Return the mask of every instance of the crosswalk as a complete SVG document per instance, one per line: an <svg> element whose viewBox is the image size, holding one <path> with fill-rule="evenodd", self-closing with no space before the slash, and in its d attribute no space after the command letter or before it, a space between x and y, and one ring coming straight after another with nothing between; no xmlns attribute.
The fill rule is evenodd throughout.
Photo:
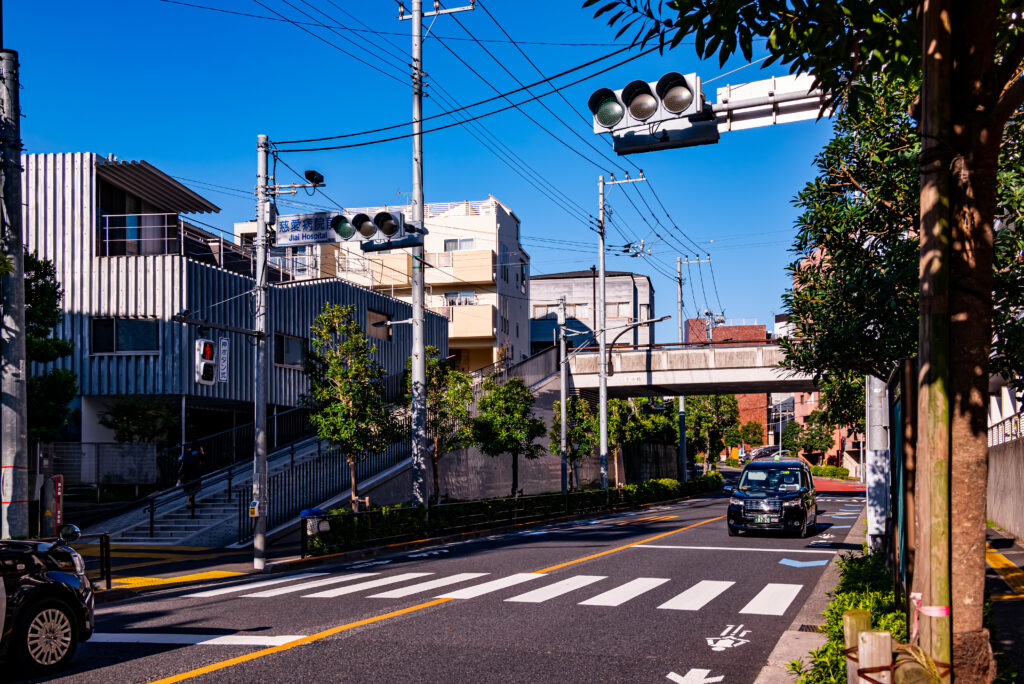
<svg viewBox="0 0 1024 684"><path fill-rule="evenodd" d="M727 580L674 580L662 577L635 577L611 587L615 580L603 575L574 575L557 578L546 573L517 573L496 577L484 572L464 572L441 576L428 572L408 572L389 574L381 572L346 572L340 573L308 572L280 578L239 583L185 594L182 599L199 599L222 597L243 600L267 599L290 595L302 599L330 599L359 594L368 600L408 598L467 600L491 594L499 594L505 603L541 604L564 596L580 606L620 607L650 592L662 592L658 610L695 612L704 609L727 593L737 593L746 603L738 612L747 615L782 616L804 588L804 584L774 583L755 585Z"/></svg>

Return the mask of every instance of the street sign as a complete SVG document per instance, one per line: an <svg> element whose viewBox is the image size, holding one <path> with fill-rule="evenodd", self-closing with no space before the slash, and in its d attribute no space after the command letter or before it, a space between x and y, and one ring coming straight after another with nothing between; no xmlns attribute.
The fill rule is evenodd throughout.
<svg viewBox="0 0 1024 684"><path fill-rule="evenodd" d="M274 246L280 248L339 242L341 238L337 232L332 228L330 222L337 212L318 212L283 216L279 216L277 220Z"/></svg>
<svg viewBox="0 0 1024 684"><path fill-rule="evenodd" d="M219 339L218 372L220 382L228 382L229 357L229 338L222 336Z"/></svg>

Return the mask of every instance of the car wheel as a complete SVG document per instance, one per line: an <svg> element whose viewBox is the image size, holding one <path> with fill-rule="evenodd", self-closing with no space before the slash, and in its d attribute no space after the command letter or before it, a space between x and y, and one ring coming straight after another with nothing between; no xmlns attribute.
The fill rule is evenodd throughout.
<svg viewBox="0 0 1024 684"><path fill-rule="evenodd" d="M40 674L58 671L67 665L73 656L77 647L77 639L74 612L65 602L55 599L45 599L29 606L19 620L12 638L14 651L18 664L25 670L32 673Z"/></svg>
<svg viewBox="0 0 1024 684"><path fill-rule="evenodd" d="M730 525L727 524L727 527L729 536L738 536L740 531L736 529Z"/></svg>
<svg viewBox="0 0 1024 684"><path fill-rule="evenodd" d="M814 517L809 521L805 521L803 532L803 536L806 537L814 536L817 532L818 527L817 522L817 512L815 509L814 513Z"/></svg>

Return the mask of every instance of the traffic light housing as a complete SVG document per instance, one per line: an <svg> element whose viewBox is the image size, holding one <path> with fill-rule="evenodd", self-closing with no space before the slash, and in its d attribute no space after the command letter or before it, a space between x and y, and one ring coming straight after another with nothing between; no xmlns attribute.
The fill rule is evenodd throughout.
<svg viewBox="0 0 1024 684"><path fill-rule="evenodd" d="M214 340L205 338L198 338L195 343L195 381L200 384L205 385L214 385L216 381L217 353L217 346Z"/></svg>
<svg viewBox="0 0 1024 684"><path fill-rule="evenodd" d="M620 155L705 144L716 143L720 137L715 116L710 105L705 102L700 77L693 73L684 75L677 72L669 72L655 82L633 81L617 92L607 88L600 88L591 95L587 105L593 116L595 134L611 133L615 150Z"/></svg>

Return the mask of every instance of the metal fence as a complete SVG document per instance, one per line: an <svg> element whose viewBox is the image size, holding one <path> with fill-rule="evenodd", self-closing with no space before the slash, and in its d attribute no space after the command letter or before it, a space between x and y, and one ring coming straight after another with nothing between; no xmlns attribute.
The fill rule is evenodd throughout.
<svg viewBox="0 0 1024 684"><path fill-rule="evenodd" d="M53 460L49 465L53 473L62 475L66 486L92 486L114 484L143 485L154 484L158 481L156 450L155 445L142 443L68 442L59 442L41 445L40 454Z"/></svg>
<svg viewBox="0 0 1024 684"><path fill-rule="evenodd" d="M1017 414L988 427L988 446L991 447L1017 440L1021 438L1021 414Z"/></svg>
<svg viewBox="0 0 1024 684"><path fill-rule="evenodd" d="M267 507L267 527L272 529L298 516L303 509L319 505L346 490L350 484L350 472L346 455L338 449L331 449L310 460L268 476ZM356 482L362 482L400 463L411 456L411 439L407 437L389 446L384 452L368 455L356 464ZM244 542L253 538L252 520L248 516L251 488L237 488L236 495L238 510L238 542Z"/></svg>

